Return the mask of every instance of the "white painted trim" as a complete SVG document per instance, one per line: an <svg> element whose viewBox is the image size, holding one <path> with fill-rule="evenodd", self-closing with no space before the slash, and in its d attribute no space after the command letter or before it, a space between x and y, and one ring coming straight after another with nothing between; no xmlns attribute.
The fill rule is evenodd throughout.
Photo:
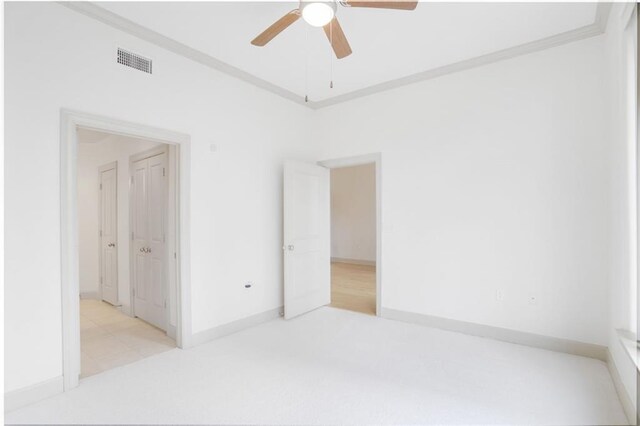
<svg viewBox="0 0 640 426"><path fill-rule="evenodd" d="M635 15L633 13L636 6L636 2L626 2L620 9L620 17L621 27L625 29L628 27L631 22L631 18Z"/></svg>
<svg viewBox="0 0 640 426"><path fill-rule="evenodd" d="M304 102L304 97L260 78L202 52L111 12L93 3L75 1L58 3L77 12L184 57L241 80L301 105L314 109L318 109L410 84L469 69L507 59L551 48L602 34L605 30L611 4L607 2L599 2L594 23L538 40L418 73L319 101Z"/></svg>
<svg viewBox="0 0 640 426"><path fill-rule="evenodd" d="M640 370L640 351L638 347L638 342L636 333L633 333L627 330L620 329L616 329L616 333L619 341L624 351L627 355L637 370Z"/></svg>
<svg viewBox="0 0 640 426"><path fill-rule="evenodd" d="M162 154L164 153L168 156L168 149L167 145L160 145L162 146L153 147L144 151L133 154L129 157L129 163L130 165L135 162ZM169 160L167 156L167 161Z"/></svg>
<svg viewBox="0 0 640 426"><path fill-rule="evenodd" d="M382 308L382 317L393 320L418 324L440 329L457 332L480 337L488 338L548 350L598 359L603 361L607 361L607 347L599 345L520 331L474 323L404 311L387 308Z"/></svg>
<svg viewBox="0 0 640 426"><path fill-rule="evenodd" d="M113 161L98 168L98 180L100 187L99 194L98 225L100 229L102 225L102 198L102 173L109 170L115 170L116 174L116 194L115 198L116 212L118 211L118 194L120 190L118 183L118 161ZM119 227L118 214L116 214L116 223L115 242L116 254L115 258L116 264L115 285L116 289L116 305L120 304L118 284L119 286L119 275L118 277L119 266L118 255L120 247L119 248L118 233ZM102 290L103 286L102 266L104 261L102 248L103 242L102 232L100 232L98 240L99 268L98 299L102 301L103 294Z"/></svg>
<svg viewBox="0 0 640 426"><path fill-rule="evenodd" d="M335 257L331 257L331 262L334 263L342 263L358 265L374 266L376 265L376 261L353 259Z"/></svg>
<svg viewBox="0 0 640 426"><path fill-rule="evenodd" d="M101 300L100 293L96 291L97 292L81 292L80 295L80 299L85 300Z"/></svg>
<svg viewBox="0 0 640 426"><path fill-rule="evenodd" d="M283 314L283 307L278 307L280 308L273 309L247 317L225 324L193 334L189 347L196 346L208 342L212 340L232 334L261 324L281 317Z"/></svg>
<svg viewBox="0 0 640 426"><path fill-rule="evenodd" d="M606 32L610 14L612 9L612 2L607 2L599 1L597 7L596 12L595 25L597 25L602 34Z"/></svg>
<svg viewBox="0 0 640 426"><path fill-rule="evenodd" d="M126 305L123 304L117 307L122 313L123 313L128 316L133 317L133 314L130 307ZM174 337L175 338L174 336L170 336L170 337Z"/></svg>
<svg viewBox="0 0 640 426"><path fill-rule="evenodd" d="M416 83L498 62L504 60L548 49L576 41L600 35L602 31L596 23L542 39L454 63L428 70L385 82L316 102L309 102L309 106L313 109L320 109L352 100Z"/></svg>
<svg viewBox="0 0 640 426"><path fill-rule="evenodd" d="M187 345L191 337L190 241L190 137L184 134L90 114L62 109L61 114L60 138L61 208L61 263L63 379L65 391L75 387L79 384L80 364L79 286L78 269L77 177L77 128L83 128L170 144L177 147L179 192L178 209L176 221L180 224L177 250L179 277L177 301L178 313L177 322L176 343L179 348Z"/></svg>
<svg viewBox="0 0 640 426"><path fill-rule="evenodd" d="M302 106L305 105L304 97L287 90L209 55L125 18L88 1L79 2L73 1L64 1L59 4L129 34L208 67L244 81L255 86L292 101Z"/></svg>
<svg viewBox="0 0 640 426"><path fill-rule="evenodd" d="M4 409L5 413L28 405L42 400L63 392L63 376L58 376L58 377L23 388L5 393L4 400Z"/></svg>
<svg viewBox="0 0 640 426"><path fill-rule="evenodd" d="M608 348L606 349L607 358L606 363L615 388L624 411L630 425L631 424L636 424L636 411L633 402L628 393L623 383L619 372L616 366L612 355Z"/></svg>
<svg viewBox="0 0 640 426"><path fill-rule="evenodd" d="M376 176L376 261L376 315L381 317L382 307L383 290L382 281L382 160L381 153L375 153L356 156L319 161L318 164L329 169L350 167L367 164L375 164Z"/></svg>

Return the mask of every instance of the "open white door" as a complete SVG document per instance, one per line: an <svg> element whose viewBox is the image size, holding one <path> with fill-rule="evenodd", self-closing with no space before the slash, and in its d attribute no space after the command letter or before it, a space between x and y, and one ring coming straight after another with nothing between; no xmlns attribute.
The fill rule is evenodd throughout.
<svg viewBox="0 0 640 426"><path fill-rule="evenodd" d="M330 303L330 175L328 169L314 164L290 161L285 163L284 170L284 317L289 319Z"/></svg>

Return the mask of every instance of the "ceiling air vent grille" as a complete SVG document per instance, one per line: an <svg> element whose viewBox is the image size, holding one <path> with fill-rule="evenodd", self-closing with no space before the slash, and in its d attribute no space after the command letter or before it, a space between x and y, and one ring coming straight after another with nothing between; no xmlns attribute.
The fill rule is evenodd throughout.
<svg viewBox="0 0 640 426"><path fill-rule="evenodd" d="M117 62L120 64L142 71L147 73L152 74L152 60L143 57L137 54L128 51L118 47L117 56Z"/></svg>

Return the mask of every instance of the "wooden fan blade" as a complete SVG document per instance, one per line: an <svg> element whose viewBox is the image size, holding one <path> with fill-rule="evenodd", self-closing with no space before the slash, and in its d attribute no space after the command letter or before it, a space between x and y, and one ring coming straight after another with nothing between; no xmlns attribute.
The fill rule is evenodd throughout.
<svg viewBox="0 0 640 426"><path fill-rule="evenodd" d="M373 8L390 9L409 10L413 10L417 7L418 1L408 1L404 0L388 1L370 1L348 0L347 4L352 7L360 7Z"/></svg>
<svg viewBox="0 0 640 426"><path fill-rule="evenodd" d="M300 13L298 9L296 9L291 11L273 24L264 31L253 40L250 43L256 46L264 46L276 36L289 26L295 22L300 18Z"/></svg>
<svg viewBox="0 0 640 426"><path fill-rule="evenodd" d="M331 22L323 27L325 33L330 42L335 53L338 59L344 58L352 53L351 49L344 33L336 17L334 17Z"/></svg>

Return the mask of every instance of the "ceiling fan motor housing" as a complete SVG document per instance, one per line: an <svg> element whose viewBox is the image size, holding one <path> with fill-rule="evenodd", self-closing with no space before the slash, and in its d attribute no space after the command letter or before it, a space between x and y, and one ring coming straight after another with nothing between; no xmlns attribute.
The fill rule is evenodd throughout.
<svg viewBox="0 0 640 426"><path fill-rule="evenodd" d="M304 20L312 26L320 27L329 23L337 13L337 3L333 0L300 0L299 10Z"/></svg>

